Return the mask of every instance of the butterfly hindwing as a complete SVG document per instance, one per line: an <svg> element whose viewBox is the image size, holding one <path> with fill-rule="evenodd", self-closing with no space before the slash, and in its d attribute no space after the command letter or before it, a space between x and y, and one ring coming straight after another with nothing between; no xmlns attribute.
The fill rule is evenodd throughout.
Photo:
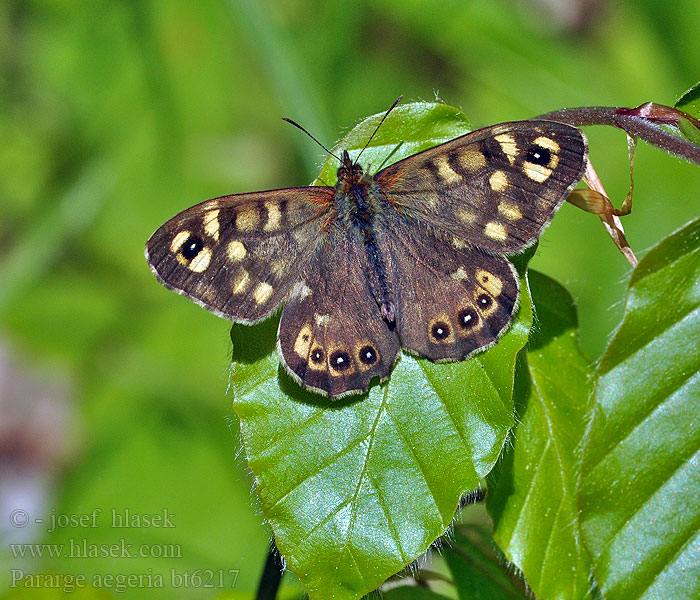
<svg viewBox="0 0 700 600"><path fill-rule="evenodd" d="M214 313L240 323L252 323L269 315L288 295L297 277L319 242L320 232L333 192L330 187L308 187L220 197L201 203L173 217L153 234L146 245L146 258L156 276L167 287L187 296Z"/></svg>
<svg viewBox="0 0 700 600"><path fill-rule="evenodd" d="M393 241L390 246L395 280L401 283L395 286L397 327L402 347L409 352L435 361L462 360L474 353L492 346L507 328L518 305L519 289L517 274L512 264L504 257L497 256L472 247L455 247L424 224L397 218L392 225Z"/></svg>
<svg viewBox="0 0 700 600"><path fill-rule="evenodd" d="M587 161L587 142L582 132L574 127L558 122L533 120L499 124L475 131L402 160L379 172L376 177L389 202L402 211L425 221L467 245L504 253L517 252L534 243L572 189L582 177Z"/></svg>
<svg viewBox="0 0 700 600"><path fill-rule="evenodd" d="M381 316L377 303L372 295L363 267L367 261L356 232L335 230L328 235L304 270L302 277L296 282L283 311L279 327L278 343L283 364L292 377L305 387L335 397L366 391L373 377L383 379L389 376L399 353L400 347L396 332Z"/></svg>

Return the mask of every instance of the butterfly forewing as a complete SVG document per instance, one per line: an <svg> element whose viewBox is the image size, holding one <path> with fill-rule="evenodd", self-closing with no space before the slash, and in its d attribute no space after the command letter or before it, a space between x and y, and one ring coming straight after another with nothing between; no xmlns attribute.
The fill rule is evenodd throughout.
<svg viewBox="0 0 700 600"><path fill-rule="evenodd" d="M382 317L371 291L363 268L366 263L365 251L355 231L335 228L328 236L306 267L302 276L296 284L283 311L279 327L279 349L288 372L305 387L336 397L367 390L373 377L377 376L381 379L388 377L399 354L400 346L396 332Z"/></svg>
<svg viewBox="0 0 700 600"><path fill-rule="evenodd" d="M308 187L220 197L194 206L171 219L155 232L146 245L146 257L154 273L166 286L194 300L212 312L241 323L251 323L266 317L287 297L299 274L319 243L321 229L334 191L326 187Z"/></svg>
<svg viewBox="0 0 700 600"><path fill-rule="evenodd" d="M572 189L582 177L587 161L587 145L584 135L577 129L565 124L549 121L523 121L496 125L476 131L407 158L381 171L375 179L388 199L397 209L429 223L447 235L467 245L505 253L518 252L534 242Z"/></svg>

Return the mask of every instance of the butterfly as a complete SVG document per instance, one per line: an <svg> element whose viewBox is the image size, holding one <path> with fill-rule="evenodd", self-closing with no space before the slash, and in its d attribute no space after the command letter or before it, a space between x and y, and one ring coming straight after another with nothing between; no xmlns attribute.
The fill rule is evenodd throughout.
<svg viewBox="0 0 700 600"><path fill-rule="evenodd" d="M147 241L145 256L158 281L217 315L238 323L253 324L270 316L283 303L277 344L280 361L290 376L305 388L334 399L367 391L373 379L387 380L402 350L437 362L463 360L494 345L509 327L519 302L519 278L508 256L533 245L585 171L588 150L585 135L575 127L554 121L534 120L503 123L480 129L418 153L370 175L343 150L334 186L299 187L223 196L197 204L164 223Z"/></svg>

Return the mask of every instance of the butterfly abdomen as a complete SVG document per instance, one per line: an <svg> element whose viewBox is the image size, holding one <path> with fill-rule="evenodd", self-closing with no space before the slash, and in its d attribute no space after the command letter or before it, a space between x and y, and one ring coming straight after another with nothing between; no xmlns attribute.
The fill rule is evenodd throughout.
<svg viewBox="0 0 700 600"><path fill-rule="evenodd" d="M365 268L370 289L384 320L392 326L395 322L395 304L392 287L387 276L387 262L377 238L377 230L372 226L368 226L360 230L364 251L367 261Z"/></svg>

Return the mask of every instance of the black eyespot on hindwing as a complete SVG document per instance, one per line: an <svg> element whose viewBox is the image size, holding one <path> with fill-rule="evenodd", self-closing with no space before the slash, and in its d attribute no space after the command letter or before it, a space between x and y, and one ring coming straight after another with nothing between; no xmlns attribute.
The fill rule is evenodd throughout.
<svg viewBox="0 0 700 600"><path fill-rule="evenodd" d="M375 349L370 345L366 345L360 349L359 354L359 360L364 364L369 365L374 364L377 360L377 354Z"/></svg>
<svg viewBox="0 0 700 600"><path fill-rule="evenodd" d="M485 294L480 294L477 299L478 304L481 309L487 309L491 307L493 303L493 299L489 295Z"/></svg>
<svg viewBox="0 0 700 600"><path fill-rule="evenodd" d="M331 366L337 371L343 371L351 367L350 357L348 353L341 350L337 350L331 354L330 359Z"/></svg>
<svg viewBox="0 0 700 600"><path fill-rule="evenodd" d="M473 308L469 307L460 311L458 315L458 320L461 327L465 329L469 329L475 326L478 322L479 318L477 312Z"/></svg>
<svg viewBox="0 0 700 600"><path fill-rule="evenodd" d="M440 321L433 324L431 331L432 336L437 340L441 341L449 337L450 333L450 328L448 324L444 322Z"/></svg>

